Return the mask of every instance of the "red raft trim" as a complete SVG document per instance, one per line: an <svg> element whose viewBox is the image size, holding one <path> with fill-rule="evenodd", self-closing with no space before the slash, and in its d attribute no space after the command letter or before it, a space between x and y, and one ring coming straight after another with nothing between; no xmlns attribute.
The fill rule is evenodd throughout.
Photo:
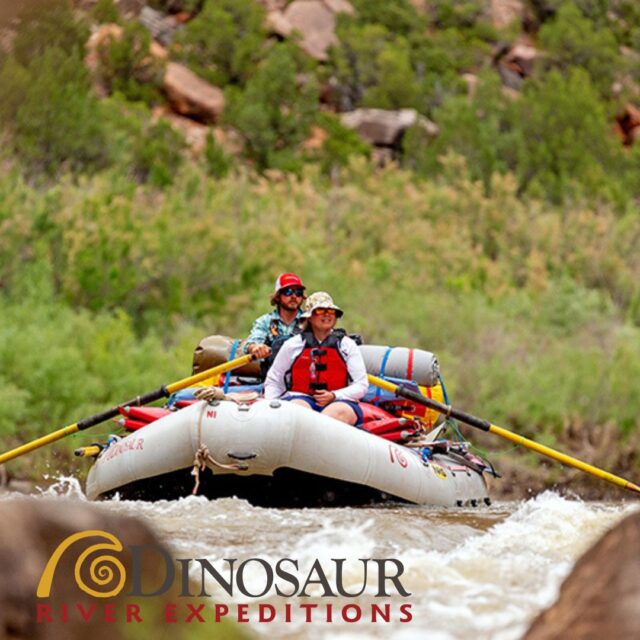
<svg viewBox="0 0 640 640"><path fill-rule="evenodd" d="M364 402L359 405L363 414L362 429L389 440L397 440L402 439L408 435L416 432L405 419L396 417L379 407ZM118 408L124 418L119 423L128 431L136 431L173 412L159 407L147 407L130 406ZM175 404L179 409L194 403L196 401L181 401Z"/></svg>

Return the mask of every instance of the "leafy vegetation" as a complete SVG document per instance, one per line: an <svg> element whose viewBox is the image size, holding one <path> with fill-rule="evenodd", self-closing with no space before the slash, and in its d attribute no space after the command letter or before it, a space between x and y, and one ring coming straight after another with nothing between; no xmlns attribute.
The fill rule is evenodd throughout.
<svg viewBox="0 0 640 640"><path fill-rule="evenodd" d="M199 159L189 155L182 135L150 109L158 100L159 67L151 61L149 35L114 13L113 3L101 0L89 16L92 21L119 20L124 35L101 50L98 75L111 95L98 100L84 62L88 25L64 0L50 0L49 8L22 20L12 52L0 58L0 372L0 438L5 448L188 373L193 347L204 334L245 335L254 317L265 310L274 277L283 270L299 271L311 289L328 289L345 309L345 325L372 343L412 345L436 351L455 404L552 443L571 427L611 426L629 438L639 425L640 265L640 146L624 147L612 133L613 117L633 94L637 69L627 61L640 56L636 2L530 0L540 58L516 95L505 91L491 55L514 30L496 31L486 17L486 3L433 0L423 13L408 1L356 0L356 14L339 16L336 42L323 65L310 61L291 39L269 40L264 29L264 11L256 2L220 0L155 2L160 9L196 13L175 38L169 54L225 90L224 135L209 130ZM419 125L404 136L398 166L374 167L371 149L330 110L411 107L435 121L441 133L433 139ZM471 96L462 73L472 73L477 81Z"/></svg>

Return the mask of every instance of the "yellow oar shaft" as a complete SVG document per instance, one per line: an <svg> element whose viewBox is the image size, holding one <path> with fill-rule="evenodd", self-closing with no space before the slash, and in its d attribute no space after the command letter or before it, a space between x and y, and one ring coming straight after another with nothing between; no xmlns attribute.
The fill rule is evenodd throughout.
<svg viewBox="0 0 640 640"><path fill-rule="evenodd" d="M620 477L589 464L566 454L557 451L553 449L493 424L490 424L489 432L493 433L516 444L521 445L529 449L556 460L568 466L571 466L580 470L624 488L640 493L640 487Z"/></svg>
<svg viewBox="0 0 640 640"><path fill-rule="evenodd" d="M168 396L180 390L197 384L208 378L223 374L247 364L256 358L251 355L245 355L212 368L170 384L165 386Z"/></svg>
<svg viewBox="0 0 640 640"><path fill-rule="evenodd" d="M622 478L524 437L469 414L463 412L424 396L414 390L371 375L368 375L369 380L373 385L437 411L449 417L450 416L473 427L498 435L514 443L518 444L570 466L629 490L640 493L640 487Z"/></svg>
<svg viewBox="0 0 640 640"><path fill-rule="evenodd" d="M198 383L207 378L222 374L247 364L255 358L250 355L245 355L202 372L161 387L156 390L137 397L100 413L81 420L74 424L65 427L0 455L0 464L4 463L43 446L63 438L69 435L101 423L118 415L120 406L134 405L141 406L170 395L178 391Z"/></svg>
<svg viewBox="0 0 640 640"><path fill-rule="evenodd" d="M77 422L76 424L69 425L47 435L0 455L0 464L20 456L41 447L56 441L77 432L79 430Z"/></svg>

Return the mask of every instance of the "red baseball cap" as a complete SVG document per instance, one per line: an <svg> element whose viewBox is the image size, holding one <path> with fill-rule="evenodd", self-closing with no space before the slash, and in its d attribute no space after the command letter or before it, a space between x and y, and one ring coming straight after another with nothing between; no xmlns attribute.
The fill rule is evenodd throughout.
<svg viewBox="0 0 640 640"><path fill-rule="evenodd" d="M275 287L274 292L277 293L282 289L291 286L295 286L300 287L304 289L306 288L299 276L293 273L283 273L278 276L275 282Z"/></svg>

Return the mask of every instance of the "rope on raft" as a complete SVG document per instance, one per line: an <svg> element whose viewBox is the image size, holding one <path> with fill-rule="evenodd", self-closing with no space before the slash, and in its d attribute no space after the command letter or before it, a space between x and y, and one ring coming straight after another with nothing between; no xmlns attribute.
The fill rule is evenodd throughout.
<svg viewBox="0 0 640 640"><path fill-rule="evenodd" d="M205 402L200 413L198 424L198 442L200 443L195 455L193 463L193 468L191 472L195 479L192 495L196 495L198 491L200 483L200 472L205 470L208 463L219 468L227 470L246 470L249 466L239 463L225 464L218 461L212 456L207 446L202 441L202 420L208 404Z"/></svg>

